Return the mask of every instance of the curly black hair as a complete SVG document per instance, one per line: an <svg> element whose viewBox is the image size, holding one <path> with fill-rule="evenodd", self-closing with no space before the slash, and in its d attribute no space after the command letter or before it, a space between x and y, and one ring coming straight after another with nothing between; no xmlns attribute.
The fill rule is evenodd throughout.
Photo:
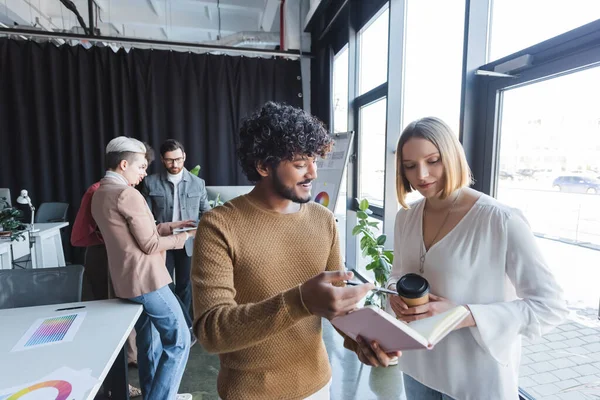
<svg viewBox="0 0 600 400"><path fill-rule="evenodd" d="M241 166L248 179L252 182L260 182L261 176L256 169L258 162L276 168L279 163L284 160L292 161L295 155L318 156L323 157L332 150L333 140L320 120L301 109L284 104L269 101L261 109L243 121L240 130L240 140L237 152Z"/></svg>

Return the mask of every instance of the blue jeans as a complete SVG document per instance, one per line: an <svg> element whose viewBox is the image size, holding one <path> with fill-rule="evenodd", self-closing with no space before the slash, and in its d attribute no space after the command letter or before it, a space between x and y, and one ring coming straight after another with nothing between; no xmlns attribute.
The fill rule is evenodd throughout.
<svg viewBox="0 0 600 400"><path fill-rule="evenodd" d="M178 249L174 250L168 250L166 253L166 267L174 282L171 287L174 292L181 301L181 305L189 327L192 325L192 299L191 276L191 258L186 253L185 249Z"/></svg>
<svg viewBox="0 0 600 400"><path fill-rule="evenodd" d="M165 286L157 290L128 300L143 305L143 311L135 326L137 334L138 362L138 368L141 388L144 400L170 400L176 397L189 355L191 337L180 305L169 287Z"/></svg>
<svg viewBox="0 0 600 400"><path fill-rule="evenodd" d="M407 400L454 400L449 396L441 393L424 385L407 375L403 373L403 378L405 391Z"/></svg>

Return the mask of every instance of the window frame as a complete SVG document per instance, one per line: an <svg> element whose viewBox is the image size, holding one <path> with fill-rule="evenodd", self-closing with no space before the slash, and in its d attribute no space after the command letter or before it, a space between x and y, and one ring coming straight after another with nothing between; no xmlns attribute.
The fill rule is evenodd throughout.
<svg viewBox="0 0 600 400"><path fill-rule="evenodd" d="M499 144L501 139L500 126L503 95L503 91L525 86L590 68L600 67L600 20L599 20L503 58L479 68L480 71L493 71L496 66L505 62L530 53L535 61L533 65L508 74L504 77L499 77L483 75L475 86L474 92L480 95L479 107L473 110L474 114L480 116L477 125L481 134L476 136L476 144L467 155L477 183L477 189L492 196L496 195L498 182L497 171L499 171Z"/></svg>

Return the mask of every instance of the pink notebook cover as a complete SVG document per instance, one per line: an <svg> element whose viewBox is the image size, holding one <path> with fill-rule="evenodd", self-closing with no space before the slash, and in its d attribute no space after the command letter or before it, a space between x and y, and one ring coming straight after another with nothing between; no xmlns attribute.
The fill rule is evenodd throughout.
<svg viewBox="0 0 600 400"><path fill-rule="evenodd" d="M379 313L386 313L383 311L365 307L350 313L344 316L335 318L330 321L334 326L354 340L358 335L370 342L373 340L377 341L385 352L388 352L431 348L412 337L406 332L401 329L402 322L398 321L391 321Z"/></svg>

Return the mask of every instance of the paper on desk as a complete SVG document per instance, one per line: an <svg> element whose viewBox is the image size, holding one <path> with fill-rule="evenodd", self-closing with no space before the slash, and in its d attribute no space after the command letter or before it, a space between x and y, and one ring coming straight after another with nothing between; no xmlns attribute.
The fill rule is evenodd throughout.
<svg viewBox="0 0 600 400"><path fill-rule="evenodd" d="M77 312L64 315L56 315L51 317L41 318L35 321L10 352L15 352L72 341L75 335L79 329L85 317L86 312Z"/></svg>
<svg viewBox="0 0 600 400"><path fill-rule="evenodd" d="M85 369L80 371L76 371L68 367L62 367L40 379L24 384L10 388L0 388L0 400L27 398L27 400L45 400L49 399L64 400L76 400L85 399L89 390L99 383L98 379L91 377L91 369Z"/></svg>

